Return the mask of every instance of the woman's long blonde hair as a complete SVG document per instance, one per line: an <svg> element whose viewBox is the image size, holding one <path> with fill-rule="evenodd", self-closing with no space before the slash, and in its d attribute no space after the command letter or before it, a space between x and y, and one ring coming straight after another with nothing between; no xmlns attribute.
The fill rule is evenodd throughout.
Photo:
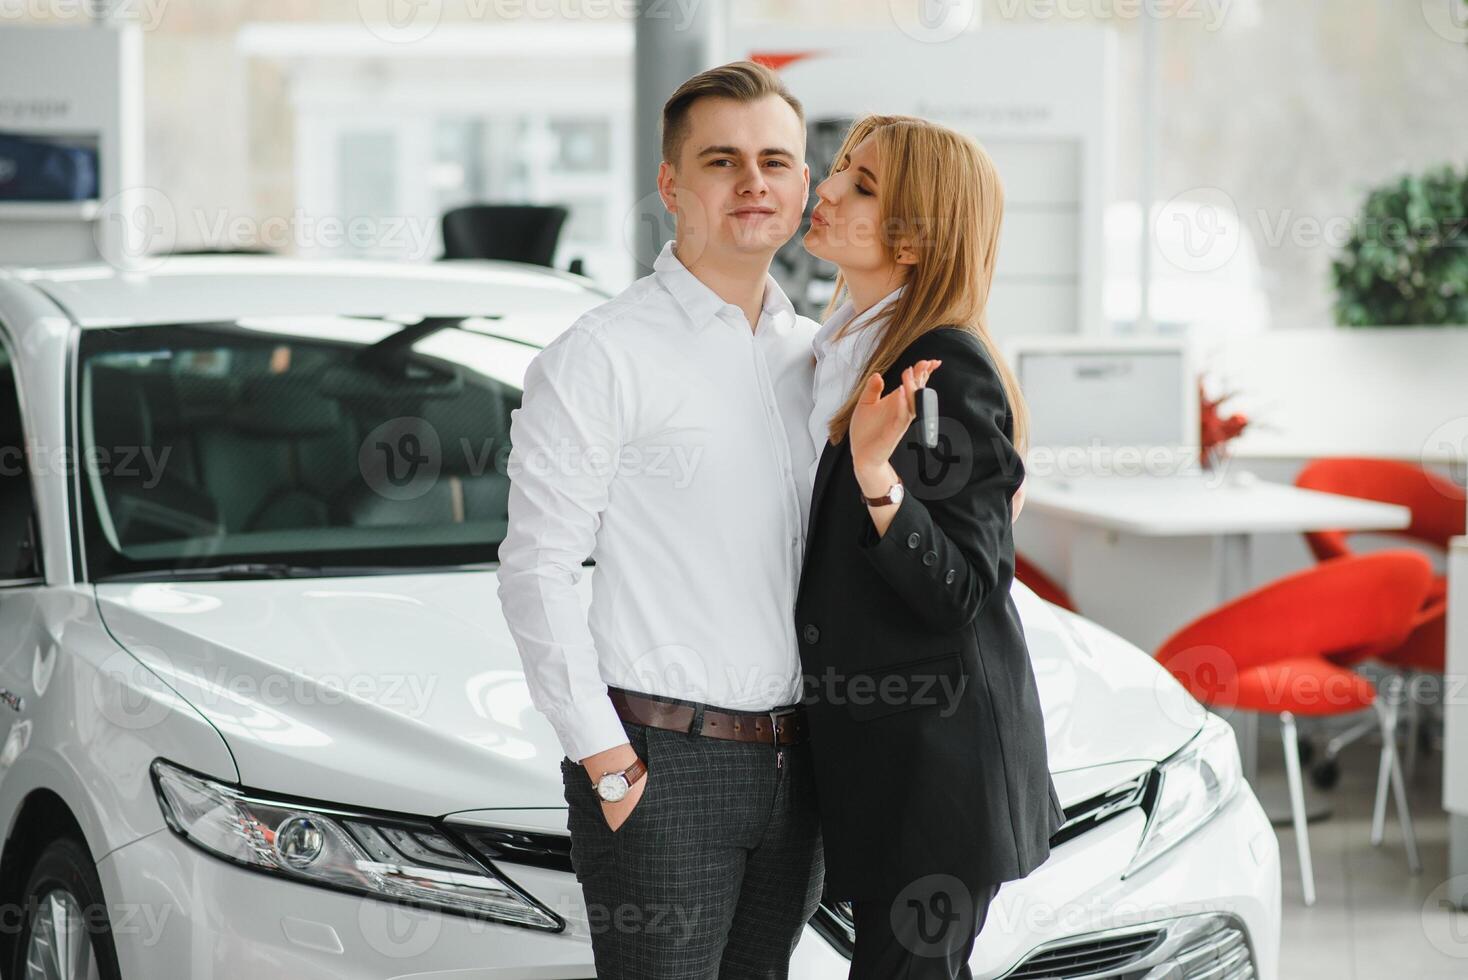
<svg viewBox="0 0 1468 980"><path fill-rule="evenodd" d="M912 245L919 259L911 268L904 290L882 315L881 335L856 387L830 422L830 440L836 444L845 438L859 393L867 376L888 371L903 350L925 332L943 325L958 326L977 335L997 368L1013 419L1012 442L1023 457L1027 443L1028 413L1015 376L990 336L985 311L992 283L1004 204L1003 188L994 162L976 141L945 126L912 116L870 115L854 122L831 166L834 174L843 159L869 136L875 140L879 164L878 196L883 244L891 258L904 241ZM835 292L823 320L849 296L844 277L837 275Z"/></svg>

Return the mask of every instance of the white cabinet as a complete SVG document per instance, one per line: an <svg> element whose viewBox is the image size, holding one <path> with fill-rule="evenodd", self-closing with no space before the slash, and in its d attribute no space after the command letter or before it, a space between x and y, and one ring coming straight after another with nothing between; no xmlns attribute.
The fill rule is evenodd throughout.
<svg viewBox="0 0 1468 980"><path fill-rule="evenodd" d="M35 202L0 200L0 264L31 264L91 260L100 257L119 264L147 252L150 221L140 221L139 203L148 198L140 184L142 159L142 55L140 27L135 24L100 24L84 26L0 25L0 132L61 140L96 150L99 193L89 201Z"/></svg>

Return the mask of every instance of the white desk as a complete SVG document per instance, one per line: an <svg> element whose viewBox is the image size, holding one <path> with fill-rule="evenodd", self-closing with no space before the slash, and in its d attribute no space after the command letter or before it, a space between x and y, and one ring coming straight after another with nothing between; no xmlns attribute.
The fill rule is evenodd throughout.
<svg viewBox="0 0 1468 980"><path fill-rule="evenodd" d="M1244 472L1223 479L1216 476L1037 478L1027 482L1024 507L1091 526L1140 536L1226 535L1235 536L1271 532L1296 533L1329 529L1386 530L1405 528L1410 522L1410 511L1404 507L1261 481Z"/></svg>
<svg viewBox="0 0 1468 980"><path fill-rule="evenodd" d="M1216 574L1211 577L1206 599L1216 606L1249 589L1248 548L1251 535L1339 529L1361 531L1407 528L1411 516L1408 508L1261 481L1246 473L1233 473L1226 479L1210 474L1170 477L1131 477L1033 478L1026 482L1023 520L1032 514L1073 525L1078 537L1070 542L1070 572L1067 587L1084 614L1101 622L1115 595L1135 605L1137 585L1155 585L1126 573L1132 556L1113 555L1099 565L1102 577L1095 583L1078 564L1089 556L1083 536L1089 533L1114 546L1123 539L1203 539L1213 544ZM1153 636L1115 630L1150 651L1173 630L1210 607L1175 616L1163 635ZM1173 578L1182 570L1160 561L1151 568Z"/></svg>
<svg viewBox="0 0 1468 980"><path fill-rule="evenodd" d="M1029 478L1016 538L1024 551L1022 526L1032 518L1069 559L1064 584L1081 613L1152 653L1176 628L1251 588L1249 543L1252 535L1337 529L1362 531L1402 529L1411 522L1408 508L1261 481L1244 472L1228 472L1226 478L1213 473L1172 477L1133 477ZM1253 782L1257 772L1257 713L1237 711L1230 717L1239 733L1245 775Z"/></svg>

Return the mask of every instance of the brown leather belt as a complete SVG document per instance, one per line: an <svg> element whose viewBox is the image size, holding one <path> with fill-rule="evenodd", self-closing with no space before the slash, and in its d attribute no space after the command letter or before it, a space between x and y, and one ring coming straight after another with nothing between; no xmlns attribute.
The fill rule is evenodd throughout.
<svg viewBox="0 0 1468 980"><path fill-rule="evenodd" d="M777 745L788 745L803 742L808 736L808 726L804 708L798 705L769 712L737 713L722 711L702 705L664 701L616 688L609 688L608 694L619 716L625 721L670 730L744 742L762 742ZM701 712L701 726L695 731L693 727Z"/></svg>

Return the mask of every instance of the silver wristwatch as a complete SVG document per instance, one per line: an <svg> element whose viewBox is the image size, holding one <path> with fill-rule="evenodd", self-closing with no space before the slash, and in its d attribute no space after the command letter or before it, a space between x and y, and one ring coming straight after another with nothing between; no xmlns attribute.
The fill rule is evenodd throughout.
<svg viewBox="0 0 1468 980"><path fill-rule="evenodd" d="M624 770L604 772L594 783L598 796L604 801L614 803L624 799L633 784L646 773L646 766L642 759L638 758Z"/></svg>
<svg viewBox="0 0 1468 980"><path fill-rule="evenodd" d="M901 480L889 487L884 496L876 497L868 497L862 492L862 500L869 506L884 506L890 504L900 504L904 498L905 490Z"/></svg>

